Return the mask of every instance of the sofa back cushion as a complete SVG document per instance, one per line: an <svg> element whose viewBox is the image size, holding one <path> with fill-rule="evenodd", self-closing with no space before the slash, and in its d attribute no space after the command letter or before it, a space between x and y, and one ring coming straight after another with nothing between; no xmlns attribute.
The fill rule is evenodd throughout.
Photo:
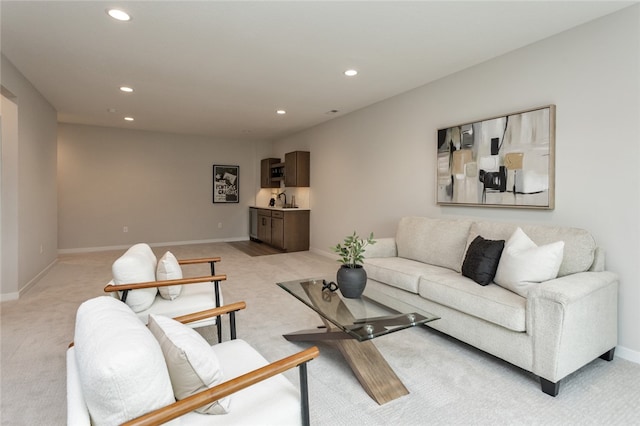
<svg viewBox="0 0 640 426"><path fill-rule="evenodd" d="M594 261L594 256L596 245L594 238L588 231L582 229L567 227L558 227L539 225L523 225L493 222L474 222L469 233L468 244L479 235L484 238L493 240L502 239L508 240L518 227L538 246L545 245L564 240L564 250L563 259L558 272L559 277L589 270Z"/></svg>
<svg viewBox="0 0 640 426"><path fill-rule="evenodd" d="M160 345L149 330L125 304L111 297L101 296L87 301L80 305L76 317L74 344L76 362L83 394L92 419L92 425L109 425L120 424L158 408L171 404L175 401L169 375Z"/></svg>
<svg viewBox="0 0 640 426"><path fill-rule="evenodd" d="M457 272L461 272L461 266L469 232L472 222L467 220L435 219L423 217L405 217L400 220L396 234L396 240L398 256L401 257L451 269Z"/></svg>
<svg viewBox="0 0 640 426"><path fill-rule="evenodd" d="M138 243L131 247L120 257L113 263L112 267L113 281L115 285L137 283L156 281L156 272L157 260L151 248L146 243ZM134 312L140 312L149 308L153 303L159 289L155 288L150 288L133 290L128 292L126 303Z"/></svg>

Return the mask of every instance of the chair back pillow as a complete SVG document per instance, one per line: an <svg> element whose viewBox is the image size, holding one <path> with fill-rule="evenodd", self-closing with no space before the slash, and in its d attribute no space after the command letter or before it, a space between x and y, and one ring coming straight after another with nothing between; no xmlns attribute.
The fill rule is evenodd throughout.
<svg viewBox="0 0 640 426"><path fill-rule="evenodd" d="M125 304L110 296L101 296L87 301L80 305L76 317L74 344L77 367L83 394L92 419L92 425L111 425L120 424L167 405L175 403L169 375L160 346L150 331Z"/></svg>
<svg viewBox="0 0 640 426"><path fill-rule="evenodd" d="M146 243L139 243L131 247L119 258L113 263L112 268L113 281L115 285L147 282L156 281L156 268L157 260L151 248ZM149 308L153 303L158 291L156 287L141 289L129 291L127 296L126 303L134 312L140 312Z"/></svg>

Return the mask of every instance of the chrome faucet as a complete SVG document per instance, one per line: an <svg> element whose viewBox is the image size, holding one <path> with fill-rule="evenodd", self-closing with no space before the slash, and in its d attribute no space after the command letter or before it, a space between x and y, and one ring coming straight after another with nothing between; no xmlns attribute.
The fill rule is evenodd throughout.
<svg viewBox="0 0 640 426"><path fill-rule="evenodd" d="M284 202L283 207L287 205L286 193L284 191L282 192L278 194L277 193L277 197L279 200L281 196L284 196Z"/></svg>

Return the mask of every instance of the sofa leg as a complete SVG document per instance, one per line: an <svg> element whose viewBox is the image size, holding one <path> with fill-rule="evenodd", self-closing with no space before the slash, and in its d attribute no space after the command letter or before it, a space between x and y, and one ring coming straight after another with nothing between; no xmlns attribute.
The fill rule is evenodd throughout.
<svg viewBox="0 0 640 426"><path fill-rule="evenodd" d="M615 347L598 357L606 361L612 361L614 357Z"/></svg>
<svg viewBox="0 0 640 426"><path fill-rule="evenodd" d="M554 397L558 395L560 382L555 382L555 383L541 377L540 378L541 388L544 393Z"/></svg>

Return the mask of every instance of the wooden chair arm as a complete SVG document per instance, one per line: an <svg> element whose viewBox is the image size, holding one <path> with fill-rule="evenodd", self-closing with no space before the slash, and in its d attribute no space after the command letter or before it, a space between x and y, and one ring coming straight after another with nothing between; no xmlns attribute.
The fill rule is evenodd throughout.
<svg viewBox="0 0 640 426"><path fill-rule="evenodd" d="M197 264L202 263L220 262L222 258L218 257L211 257L210 258L206 258L184 259L179 259L178 262L181 265Z"/></svg>
<svg viewBox="0 0 640 426"><path fill-rule="evenodd" d="M158 425L169 421L194 410L200 407L227 396L245 388L307 362L319 356L319 352L318 348L314 346L304 351L302 351L230 380L164 407L151 412L123 424L129 426Z"/></svg>
<svg viewBox="0 0 640 426"><path fill-rule="evenodd" d="M109 292L140 289L176 285L180 285L201 283L205 282L222 281L226 280L226 274L220 274L222 275L217 275L198 277L169 280L147 282L141 283L119 284L118 285L108 284L104 289L105 292Z"/></svg>
<svg viewBox="0 0 640 426"><path fill-rule="evenodd" d="M184 324L201 320L208 318L215 317L237 311L246 308L246 303L242 301L219 307L193 313L173 318L175 320L180 322Z"/></svg>

